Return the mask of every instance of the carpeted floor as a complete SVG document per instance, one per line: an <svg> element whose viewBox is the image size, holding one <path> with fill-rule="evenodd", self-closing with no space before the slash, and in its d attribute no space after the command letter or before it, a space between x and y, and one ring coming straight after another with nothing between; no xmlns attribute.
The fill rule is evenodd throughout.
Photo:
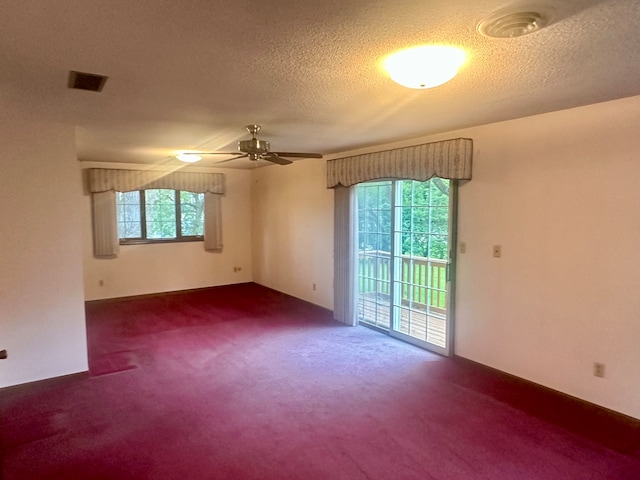
<svg viewBox="0 0 640 480"><path fill-rule="evenodd" d="M256 285L245 284L163 296L91 303L87 307L90 373L0 390L0 445L2 480L75 479L92 480L199 479L381 479L610 480L640 479L640 422L625 422L600 411L466 362L440 357L364 328L351 328L332 322L330 312Z"/></svg>

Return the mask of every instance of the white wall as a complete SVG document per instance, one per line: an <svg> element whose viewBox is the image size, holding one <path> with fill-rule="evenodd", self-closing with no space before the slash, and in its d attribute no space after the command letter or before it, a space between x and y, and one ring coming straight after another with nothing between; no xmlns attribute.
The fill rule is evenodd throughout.
<svg viewBox="0 0 640 480"><path fill-rule="evenodd" d="M8 386L88 370L82 277L82 241L81 218L82 192L81 174L75 154L75 132L73 127L39 123L16 115L0 116L0 223L0 349L7 349L9 358L0 362L0 387Z"/></svg>
<svg viewBox="0 0 640 480"><path fill-rule="evenodd" d="M250 171L234 169L205 169L191 167L184 171L218 172L226 175L226 193L222 199L223 233L223 252L206 252L202 242L130 245L122 245L117 259L98 259L93 256L91 204L91 196L85 193L83 200L84 264L84 286L87 300L103 299L199 288L252 281ZM137 168L131 165L83 162L83 168ZM234 273L234 267L242 268Z"/></svg>
<svg viewBox="0 0 640 480"><path fill-rule="evenodd" d="M456 354L640 419L640 293L640 172L640 97L635 97L366 149L371 151L462 136L474 138L473 180L460 186L459 240L467 243L467 253L458 255ZM309 285L316 280L323 290L332 287L332 195L325 188L325 167L308 159L280 170L272 167L254 172L254 265L256 282L331 308L333 293L322 291L322 298L314 297ZM605 378L593 377L593 362L606 364ZM502 258L492 258L492 245L502 245Z"/></svg>
<svg viewBox="0 0 640 480"><path fill-rule="evenodd" d="M326 161L308 159L295 162L287 166L271 166L253 170L252 187L253 248L254 278L255 282L324 307L333 309L333 191L326 188Z"/></svg>
<svg viewBox="0 0 640 480"><path fill-rule="evenodd" d="M458 272L456 350L459 355L610 408L640 418L640 349L637 342L640 337L640 201L640 137L636 131L640 121L640 97L626 99L482 127L463 132L475 139L474 178L460 189L459 240L467 242L467 253L459 255ZM605 378L593 377L593 362L605 363ZM491 246L502 244L502 259L492 258Z"/></svg>

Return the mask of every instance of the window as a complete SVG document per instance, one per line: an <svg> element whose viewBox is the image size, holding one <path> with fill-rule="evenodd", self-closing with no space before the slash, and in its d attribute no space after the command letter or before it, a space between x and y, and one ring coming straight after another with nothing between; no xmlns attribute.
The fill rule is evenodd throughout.
<svg viewBox="0 0 640 480"><path fill-rule="evenodd" d="M204 220L204 194L177 190L161 189L150 189L141 191L121 192L116 192L116 197L118 221L118 232L121 244L165 242L188 241L203 240Z"/></svg>

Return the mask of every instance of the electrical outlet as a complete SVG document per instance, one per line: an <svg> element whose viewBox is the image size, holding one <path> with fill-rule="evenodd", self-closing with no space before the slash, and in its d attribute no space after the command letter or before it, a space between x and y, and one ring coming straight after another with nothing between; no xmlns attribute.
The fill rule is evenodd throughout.
<svg viewBox="0 0 640 480"><path fill-rule="evenodd" d="M316 285L314 282L312 286L313 291L316 291Z"/></svg>
<svg viewBox="0 0 640 480"><path fill-rule="evenodd" d="M605 375L605 365L602 363L595 362L594 365L594 376L603 378Z"/></svg>
<svg viewBox="0 0 640 480"><path fill-rule="evenodd" d="M462 254L466 253L466 242L460 242L459 246L459 250Z"/></svg>
<svg viewBox="0 0 640 480"><path fill-rule="evenodd" d="M501 256L501 246L499 245L494 245L493 248L493 257L500 258Z"/></svg>

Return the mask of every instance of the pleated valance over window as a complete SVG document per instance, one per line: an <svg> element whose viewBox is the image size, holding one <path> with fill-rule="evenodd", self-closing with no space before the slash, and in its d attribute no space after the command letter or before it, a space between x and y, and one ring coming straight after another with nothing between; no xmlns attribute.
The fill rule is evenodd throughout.
<svg viewBox="0 0 640 480"><path fill-rule="evenodd" d="M435 176L446 179L471 180L472 164L473 140L466 137L370 153L331 160L327 164L327 188L334 188L338 186L348 187L363 182L380 179L408 179L420 181L425 181Z"/></svg>
<svg viewBox="0 0 640 480"><path fill-rule="evenodd" d="M91 193L110 191L126 192L150 189L169 189L201 193L225 194L225 179L224 174L212 173L175 172L109 169L89 169L89 189Z"/></svg>

